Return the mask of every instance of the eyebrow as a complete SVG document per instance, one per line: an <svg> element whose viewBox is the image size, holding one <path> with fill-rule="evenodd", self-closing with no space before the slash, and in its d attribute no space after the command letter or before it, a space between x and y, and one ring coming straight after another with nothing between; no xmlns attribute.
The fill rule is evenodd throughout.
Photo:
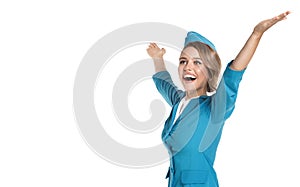
<svg viewBox="0 0 300 187"><path fill-rule="evenodd" d="M195 57L195 58L192 59L194 60L198 60L202 61L203 60L199 57ZM187 58L185 57L180 57L179 60L187 60Z"/></svg>

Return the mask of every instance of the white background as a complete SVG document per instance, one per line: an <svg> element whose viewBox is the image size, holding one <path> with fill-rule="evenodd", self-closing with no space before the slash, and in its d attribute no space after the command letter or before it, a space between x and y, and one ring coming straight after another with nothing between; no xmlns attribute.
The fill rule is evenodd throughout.
<svg viewBox="0 0 300 187"><path fill-rule="evenodd" d="M168 185L164 178L169 163L146 169L132 169L116 166L102 159L89 148L81 136L73 112L72 99L74 80L78 67L83 57L92 45L102 37L114 30L130 24L149 21L173 24L185 29L198 31L214 42L224 65L235 57L256 24L263 19L270 18L286 10L294 11L286 21L279 23L265 34L241 84L235 112L227 122L219 148L215 165L221 187L272 186L300 186L299 177L300 162L299 141L299 106L300 102L298 85L299 77L299 38L300 4L298 0L224 1L180 1L182 2L156 0L148 1L123 1L119 0L101 1L11 1L0 2L0 65L0 186L7 187L32 186L77 186L94 187L98 186L163 187ZM157 143L159 136L154 136L147 139Z"/></svg>

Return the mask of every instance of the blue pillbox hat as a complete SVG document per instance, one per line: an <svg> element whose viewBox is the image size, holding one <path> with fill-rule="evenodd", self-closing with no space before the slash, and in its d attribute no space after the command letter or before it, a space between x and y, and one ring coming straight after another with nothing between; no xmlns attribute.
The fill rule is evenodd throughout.
<svg viewBox="0 0 300 187"><path fill-rule="evenodd" d="M208 40L208 39L196 32L192 31L188 32L186 37L185 40L184 46L186 46L188 43L193 42L197 42L195 41L201 42L209 46L214 50L216 51L216 49L213 43Z"/></svg>

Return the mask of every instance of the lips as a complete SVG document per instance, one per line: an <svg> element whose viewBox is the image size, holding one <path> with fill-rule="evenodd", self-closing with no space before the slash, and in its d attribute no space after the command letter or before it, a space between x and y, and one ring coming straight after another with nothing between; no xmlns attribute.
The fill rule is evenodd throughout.
<svg viewBox="0 0 300 187"><path fill-rule="evenodd" d="M183 76L183 79L187 81L192 81L196 80L196 76L189 74L187 74Z"/></svg>

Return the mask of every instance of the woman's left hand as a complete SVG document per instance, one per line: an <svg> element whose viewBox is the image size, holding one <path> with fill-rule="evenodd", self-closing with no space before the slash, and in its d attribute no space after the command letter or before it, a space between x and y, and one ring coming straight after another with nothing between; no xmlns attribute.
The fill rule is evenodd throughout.
<svg viewBox="0 0 300 187"><path fill-rule="evenodd" d="M290 14L291 12L289 11L287 11L273 18L262 21L258 24L256 25L254 29L254 33L260 34L262 35L263 33L274 25L278 22L286 19L286 16Z"/></svg>

